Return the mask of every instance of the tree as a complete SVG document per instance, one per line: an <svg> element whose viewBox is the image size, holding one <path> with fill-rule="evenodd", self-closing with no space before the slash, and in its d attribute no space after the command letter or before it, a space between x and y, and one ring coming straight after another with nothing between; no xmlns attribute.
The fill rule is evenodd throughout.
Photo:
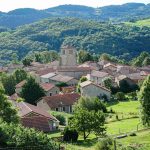
<svg viewBox="0 0 150 150"><path fill-rule="evenodd" d="M5 90L5 92L7 95L11 95L15 93L15 89L16 81L14 76L12 75L2 74L1 79L1 81Z"/></svg>
<svg viewBox="0 0 150 150"><path fill-rule="evenodd" d="M105 53L104 53L100 55L100 62L101 60L110 61L111 60L110 55Z"/></svg>
<svg viewBox="0 0 150 150"><path fill-rule="evenodd" d="M102 82L103 82L104 86L109 89L111 89L112 85L112 79L109 77L105 77Z"/></svg>
<svg viewBox="0 0 150 150"><path fill-rule="evenodd" d="M114 96L118 99L117 100L121 101L125 100L125 94L123 92L119 92Z"/></svg>
<svg viewBox="0 0 150 150"><path fill-rule="evenodd" d="M99 140L97 144L96 143L96 147L95 150L114 150L114 146L113 142L114 144L113 139L109 138L105 138L100 140Z"/></svg>
<svg viewBox="0 0 150 150"><path fill-rule="evenodd" d="M16 80L16 83L19 83L24 80L27 79L27 75L26 71L25 71L22 69L19 69L15 70L15 72L13 74Z"/></svg>
<svg viewBox="0 0 150 150"><path fill-rule="evenodd" d="M35 60L36 62L40 62L41 64L42 60L42 57L40 53L36 53L35 56Z"/></svg>
<svg viewBox="0 0 150 150"><path fill-rule="evenodd" d="M83 63L87 61L92 61L93 59L92 55L88 52L84 50L80 50L78 53L78 61L79 63Z"/></svg>
<svg viewBox="0 0 150 150"><path fill-rule="evenodd" d="M142 111L141 110L142 117L143 126L144 125L150 126L150 76L148 76L144 81L140 89L140 92L138 94L138 99L141 103Z"/></svg>
<svg viewBox="0 0 150 150"><path fill-rule="evenodd" d="M103 112L99 111L97 112L93 111L89 111L86 109L78 108L74 113L74 115L72 119L71 119L69 124L71 127L72 128L76 129L77 131L83 133L83 136L84 140L89 136L91 132L93 132L97 135L103 135L105 130L104 124L105 120L105 114L104 116Z"/></svg>
<svg viewBox="0 0 150 150"><path fill-rule="evenodd" d="M150 56L148 52L143 51L140 55L141 56L139 56L132 60L132 64L135 66L142 67L143 64L146 64L146 61L148 61L144 59L148 59L146 58ZM145 60L145 62L142 61Z"/></svg>
<svg viewBox="0 0 150 150"><path fill-rule="evenodd" d="M26 66L30 66L31 64L32 61L33 63L33 60L29 58L24 58L22 61L23 65Z"/></svg>
<svg viewBox="0 0 150 150"><path fill-rule="evenodd" d="M74 107L74 110L78 111L76 109L80 108L85 109L87 109L89 111L97 111L95 112L101 111L105 113L107 113L107 109L104 103L99 99L95 97L96 98L82 97L78 100L78 101Z"/></svg>
<svg viewBox="0 0 150 150"><path fill-rule="evenodd" d="M150 65L150 57L146 57L143 62L142 65L143 66L145 66Z"/></svg>
<svg viewBox="0 0 150 150"><path fill-rule="evenodd" d="M88 80L86 77L82 76L80 79L76 88L78 93L80 93L80 83L84 82Z"/></svg>
<svg viewBox="0 0 150 150"><path fill-rule="evenodd" d="M4 93L5 93L4 88L3 89L2 85L0 85L0 119L2 119L2 121L9 123L17 123L19 122L19 118L17 114L17 110L12 107L12 103L8 101L8 99Z"/></svg>
<svg viewBox="0 0 150 150"><path fill-rule="evenodd" d="M21 97L25 99L25 101L31 104L34 104L35 105L37 100L42 97L45 96L45 92L44 91L40 86L35 80L33 77L27 77L29 78L25 81L27 81L23 87L22 86Z"/></svg>
<svg viewBox="0 0 150 150"><path fill-rule="evenodd" d="M52 139L42 132L38 132L38 131L32 128L26 128L22 126L19 124L15 124L1 123L0 126L0 146L1 148L14 149L36 149L53 150L57 150L59 149L59 145L53 141L52 140ZM12 148L13 147L15 148Z"/></svg>

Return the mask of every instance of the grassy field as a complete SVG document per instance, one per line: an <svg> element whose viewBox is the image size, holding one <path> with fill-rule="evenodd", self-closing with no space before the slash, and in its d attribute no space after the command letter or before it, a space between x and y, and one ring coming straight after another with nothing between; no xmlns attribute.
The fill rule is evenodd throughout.
<svg viewBox="0 0 150 150"><path fill-rule="evenodd" d="M131 118L133 119L129 119L113 122L109 122L111 123L106 124L107 130L107 134L109 135L116 134L120 134L130 132L135 131L137 130L137 126L140 122L139 118ZM140 125L139 124L138 129L143 129L143 127L144 126Z"/></svg>
<svg viewBox="0 0 150 150"><path fill-rule="evenodd" d="M128 101L124 102L119 102L109 103L108 107L107 107L110 111L111 107L115 112L121 116L122 115L124 116L123 120L118 120L109 122L106 124L107 130L107 135L113 135L126 133L135 131L137 130L137 126L139 123L138 129L143 129L143 127L140 123L140 119L138 118L133 118L132 113L138 115L140 103L139 101ZM78 142L74 144L63 143L63 144L66 149L67 150L82 150L86 149L89 150L93 150L95 149L95 145L97 142L96 136L93 134L91 134L88 139L84 141L82 136L80 134ZM146 132L148 131L144 132L137 133L137 136L131 137L130 136L122 139L118 139L117 142L122 144L126 146L126 145L133 144L142 143L140 144L145 144L148 143L148 147L147 144L145 148L146 149L139 149L142 150L150 150L146 148L149 148L150 142L150 132ZM49 135L51 137L58 137L61 135L60 132L56 132ZM130 119L125 119L125 118L129 118ZM146 145L142 146L144 147ZM120 119L122 119L121 117Z"/></svg>
<svg viewBox="0 0 150 150"><path fill-rule="evenodd" d="M140 102L138 101L125 101L123 102L113 103L109 103L107 109L108 107L108 110L112 108L115 112L120 113L138 113L139 111Z"/></svg>
<svg viewBox="0 0 150 150"><path fill-rule="evenodd" d="M136 136L129 136L125 138L121 139L119 139L118 138L117 143L120 143L124 145L135 145L137 146L137 150L150 150L150 130L145 130L147 131L144 131L136 133Z"/></svg>
<svg viewBox="0 0 150 150"><path fill-rule="evenodd" d="M139 26L145 26L150 27L150 19L143 19L145 20L140 20L134 23L130 22L125 23L128 25L137 26L141 27Z"/></svg>

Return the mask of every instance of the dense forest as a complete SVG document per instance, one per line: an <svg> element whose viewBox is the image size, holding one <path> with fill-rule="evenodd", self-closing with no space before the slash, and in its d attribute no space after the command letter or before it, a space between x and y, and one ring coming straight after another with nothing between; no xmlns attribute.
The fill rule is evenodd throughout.
<svg viewBox="0 0 150 150"><path fill-rule="evenodd" d="M150 17L150 4L144 5L146 4L140 3L126 3L128 4L118 5L113 5L96 8L89 7L85 6L75 5L63 5L43 10L30 9L30 8L17 9L9 12L8 13L0 12L0 26L4 26L10 28L14 28L18 26L35 22L45 18L51 17L74 17L82 19L91 19L101 21L109 21L117 23L119 22L128 21L133 21L139 19L147 18Z"/></svg>
<svg viewBox="0 0 150 150"><path fill-rule="evenodd" d="M1 63L6 60L10 60L17 55L20 59L27 55L29 53L36 51L54 50L59 51L62 44L70 44L74 46L79 50L86 50L92 53L100 54L103 53L108 53L112 55L119 56L120 58L129 59L138 55L143 51L149 51L150 45L150 27L139 27L127 25L126 24L114 25L109 23L105 23L92 21L87 21L79 19L73 18L55 18L53 19L46 19L32 24L21 26L14 30L7 29L3 29L0 33L0 55Z"/></svg>

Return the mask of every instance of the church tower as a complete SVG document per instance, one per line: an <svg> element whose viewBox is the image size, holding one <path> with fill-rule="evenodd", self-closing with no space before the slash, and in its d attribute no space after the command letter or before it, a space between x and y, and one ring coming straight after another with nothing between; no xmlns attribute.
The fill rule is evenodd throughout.
<svg viewBox="0 0 150 150"><path fill-rule="evenodd" d="M66 45L61 47L60 62L60 66L65 67L71 67L76 66L77 63L76 50L75 48L69 45Z"/></svg>

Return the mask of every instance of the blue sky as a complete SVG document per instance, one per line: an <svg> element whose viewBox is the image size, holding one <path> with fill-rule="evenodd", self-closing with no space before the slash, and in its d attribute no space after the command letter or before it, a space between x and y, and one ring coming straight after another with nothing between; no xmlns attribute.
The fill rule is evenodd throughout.
<svg viewBox="0 0 150 150"><path fill-rule="evenodd" d="M150 3L150 0L0 0L0 11L6 12L17 8L30 8L43 9L59 5L68 4L87 5L85 6L97 7L109 5L113 5L126 3L131 2L135 2L146 3L144 4Z"/></svg>

